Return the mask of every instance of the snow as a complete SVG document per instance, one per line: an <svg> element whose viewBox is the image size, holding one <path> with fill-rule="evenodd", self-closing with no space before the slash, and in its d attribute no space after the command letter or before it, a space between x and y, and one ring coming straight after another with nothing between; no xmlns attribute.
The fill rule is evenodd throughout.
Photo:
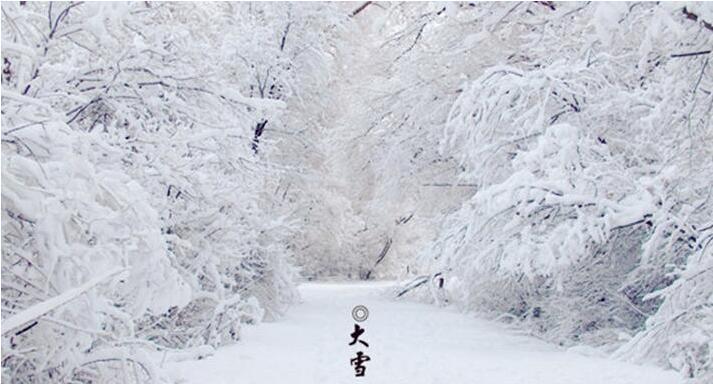
<svg viewBox="0 0 713 384"><path fill-rule="evenodd" d="M593 21L598 37L603 44L610 45L611 41L615 34L618 22L621 19L622 15L626 13L628 7L623 3L601 3L597 6Z"/></svg>
<svg viewBox="0 0 713 384"><path fill-rule="evenodd" d="M663 384L680 382L679 374L651 366L634 365L573 350L565 350L531 337L516 334L499 324L474 318L450 309L409 302L395 302L382 293L393 283L376 282L372 283L311 283L300 285L302 303L294 307L279 321L246 328L241 341L234 345L219 349L215 355L205 359L164 364L177 383L229 383L256 384L289 382L293 384L308 383L476 383L480 384L537 383L557 384L598 383L620 384L629 383ZM359 304L366 305L370 312L369 318L360 324L366 331L359 339L369 342L369 348L348 345L354 324L350 309ZM356 378L349 361L359 349L369 356L364 377Z"/></svg>
<svg viewBox="0 0 713 384"><path fill-rule="evenodd" d="M284 382L286 374L309 382L354 378L347 360L356 353L341 341L351 328L348 308L361 301L374 309L367 336L375 338L366 381L508 382L602 381L644 379L659 372L582 355L581 348L595 344L621 358L676 370L692 384L713 383L713 173L711 114L713 80L710 51L713 7L694 4L462 3L335 3L177 3L6 2L2 4L2 305L3 327L2 382L167 382L165 368L188 381L210 381L197 373L214 372L215 381ZM305 302L294 310L299 276L305 279L407 279L419 286L404 298L451 304L451 310L395 301L378 294L385 284L311 284L303 287ZM472 317L509 319L511 326L540 338L543 343ZM102 281L95 278L119 267L127 271ZM575 345L579 353L556 348ZM278 321L252 328L255 321Z"/></svg>

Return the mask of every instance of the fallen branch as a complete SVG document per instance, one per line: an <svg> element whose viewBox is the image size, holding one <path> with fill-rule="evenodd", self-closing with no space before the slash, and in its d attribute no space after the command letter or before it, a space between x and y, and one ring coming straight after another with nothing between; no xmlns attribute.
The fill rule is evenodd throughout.
<svg viewBox="0 0 713 384"><path fill-rule="evenodd" d="M402 291L398 293L396 297L400 297L412 290L424 284L430 280L428 279L430 279L428 275L423 275L425 276L420 276L415 279L408 284Z"/></svg>
<svg viewBox="0 0 713 384"><path fill-rule="evenodd" d="M7 333L25 324L41 317L59 307L73 300L105 280L113 276L126 270L125 268L120 268L95 278L77 287L70 289L59 295L45 301L36 304L18 313L12 317L3 321L3 334Z"/></svg>

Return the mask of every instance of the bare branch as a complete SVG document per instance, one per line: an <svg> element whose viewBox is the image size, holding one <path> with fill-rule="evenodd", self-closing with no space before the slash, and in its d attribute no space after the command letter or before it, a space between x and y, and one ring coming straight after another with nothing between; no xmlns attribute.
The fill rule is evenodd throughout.
<svg viewBox="0 0 713 384"><path fill-rule="evenodd" d="M350 17L354 17L355 16L361 12L366 8L374 2L372 1L366 1L366 2L356 9L350 14Z"/></svg>

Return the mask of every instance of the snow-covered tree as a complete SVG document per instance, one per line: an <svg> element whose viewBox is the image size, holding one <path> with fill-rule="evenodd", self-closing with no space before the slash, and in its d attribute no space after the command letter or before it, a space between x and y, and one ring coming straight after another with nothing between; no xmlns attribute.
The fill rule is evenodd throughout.
<svg viewBox="0 0 713 384"><path fill-rule="evenodd" d="M710 53L713 9L700 3L541 3L163 3L19 2L2 4L2 253L3 379L12 382L102 382L120 376L136 382L165 380L160 361L205 355L218 346L241 338L241 325L279 317L297 298L296 279L361 279L409 277L412 281L397 293L400 298L412 293L502 319L565 346L582 342L605 347L624 359L657 361L701 382L711 379L713 287L711 241L713 178Z"/></svg>
<svg viewBox="0 0 713 384"><path fill-rule="evenodd" d="M276 133L290 131L308 102L294 88L317 86L327 67L314 57L325 57L332 15L329 4L294 9L288 4L267 6L262 4L88 3L3 3L2 51L3 201L3 380L20 382L95 381L131 374L136 381L160 380L151 351L217 345L240 338L240 324L279 316L296 297L294 288L293 243L299 224L293 211L303 201L287 202L276 190L300 172L282 159L290 148Z"/></svg>
<svg viewBox="0 0 713 384"><path fill-rule="evenodd" d="M383 131L370 141L384 146L374 188L397 185L400 203L414 197L416 207L438 207L440 212L420 224L436 228L420 232L436 234L434 243L422 251L416 272L445 277L449 299L467 308L513 319L558 342L617 343L622 331L633 335L647 328L646 321L681 305L680 288L691 289L700 310L690 314L705 323L710 315L702 301L710 299L711 287L694 287L679 280L686 270L697 270L704 246L702 229L710 225L711 158L709 45L711 29L706 17L711 11L703 5L661 4L563 4L543 2L508 4L403 4L371 10L376 29L383 35L379 48L389 82L371 100L370 108L384 111L372 119ZM709 337L672 326L649 337L672 348L628 349L633 353L663 361L697 378L707 369ZM417 191L418 184L439 184L450 192L464 187L465 195L451 195L450 203L462 201L461 208L449 214L449 205ZM409 160L408 152L429 160L424 171ZM424 181L429 170L438 179ZM683 334L691 335L685 343L677 341ZM656 331L646 329L637 340ZM426 245L432 238L418 239ZM674 299L678 304L661 304ZM388 199L377 200L382 207Z"/></svg>

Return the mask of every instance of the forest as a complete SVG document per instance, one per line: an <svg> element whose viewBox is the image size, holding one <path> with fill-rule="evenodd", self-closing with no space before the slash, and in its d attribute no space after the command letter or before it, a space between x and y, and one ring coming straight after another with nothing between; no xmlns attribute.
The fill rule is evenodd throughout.
<svg viewBox="0 0 713 384"><path fill-rule="evenodd" d="M210 356L228 347L249 355L250 330L287 322L303 300L300 286L317 282L395 282L378 293L389 306L428 304L431 311L451 311L490 322L564 350L588 348L617 361L673 370L683 383L713 383L713 62L713 5L693 2L224 2L7 2L1 4L2 244L2 381L9 383L178 383L169 366Z"/></svg>

